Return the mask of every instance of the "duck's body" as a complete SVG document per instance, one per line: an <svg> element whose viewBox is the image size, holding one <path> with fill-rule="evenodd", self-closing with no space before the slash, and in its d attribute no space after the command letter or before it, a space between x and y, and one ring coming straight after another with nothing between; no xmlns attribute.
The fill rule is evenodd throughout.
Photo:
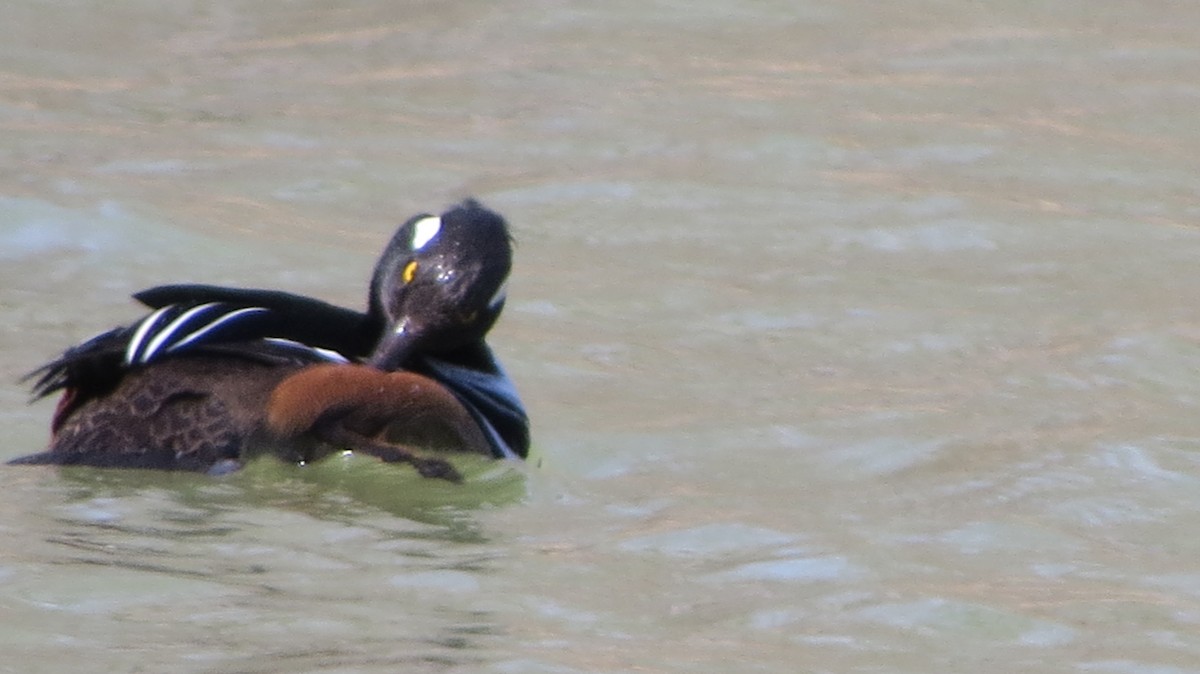
<svg viewBox="0 0 1200 674"><path fill-rule="evenodd" d="M503 285L512 260L504 220L470 200L439 217L419 215L403 225L384 252L372 281L368 312L362 313L289 293L195 285L160 286L134 296L156 311L131 326L112 330L71 349L41 369L33 392L40 397L62 389L48 450L12 462L226 472L235 469L258 451L270 451L291 461L312 461L334 449L353 448L392 461L409 461L425 474L453 478L453 469L416 451L429 445L502 457L524 457L529 442L526 416L514 389L483 339L503 307Z"/></svg>
<svg viewBox="0 0 1200 674"><path fill-rule="evenodd" d="M221 473L238 468L252 453L253 448L266 446L261 422L274 386L299 370L300 366L273 366L231 358L182 356L163 360L152 367L131 370L109 391L88 397L70 390L62 395L48 450L12 461L18 464L52 464L199 471Z"/></svg>

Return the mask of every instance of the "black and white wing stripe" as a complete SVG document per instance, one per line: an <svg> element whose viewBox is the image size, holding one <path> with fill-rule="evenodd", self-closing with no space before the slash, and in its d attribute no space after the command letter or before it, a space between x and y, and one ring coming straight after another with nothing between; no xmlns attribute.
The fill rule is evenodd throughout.
<svg viewBox="0 0 1200 674"><path fill-rule="evenodd" d="M310 345L291 339L279 337L266 337L261 340L266 344L279 349L292 352L298 355L336 363L350 363L351 361L347 356L335 350Z"/></svg>
<svg viewBox="0 0 1200 674"><path fill-rule="evenodd" d="M288 322L282 320L269 308L221 302L174 303L158 309L133 325L110 330L69 349L58 358L26 375L26 379L36 379L32 388L35 399L62 389L81 387L100 390L112 385L128 370L154 363L165 357L194 352L258 359L270 362L311 363L320 362L348 362L347 357L334 350L309 345L292 338Z"/></svg>
<svg viewBox="0 0 1200 674"><path fill-rule="evenodd" d="M240 352L248 355L257 350L266 355L277 355L309 361L349 362L348 358L335 350L310 345L283 335L289 332L272 310L258 306L242 306L216 301L197 304L173 304L160 308L129 329L133 333L125 347L124 364L130 367L149 364L165 356L203 349L227 353Z"/></svg>
<svg viewBox="0 0 1200 674"><path fill-rule="evenodd" d="M217 302L209 302L194 306L169 305L152 313L133 327L133 333L125 348L125 365L145 365L162 355L185 350L188 346L234 339L255 329L255 318L265 317L269 310L261 307L237 307Z"/></svg>
<svg viewBox="0 0 1200 674"><path fill-rule="evenodd" d="M158 309L174 305L195 306L213 302L235 307L255 307L268 309L271 315L260 318L265 325L258 336L270 336L289 339L305 345L331 350L356 360L368 355L378 342L383 326L380 318L304 296L277 291L192 284L178 284L150 288L133 295L136 299L152 309Z"/></svg>

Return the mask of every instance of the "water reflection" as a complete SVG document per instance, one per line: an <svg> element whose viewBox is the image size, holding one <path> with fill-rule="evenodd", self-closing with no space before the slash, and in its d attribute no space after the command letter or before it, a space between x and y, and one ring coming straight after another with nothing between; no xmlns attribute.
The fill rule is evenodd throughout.
<svg viewBox="0 0 1200 674"><path fill-rule="evenodd" d="M251 462L245 470L217 480L203 475L162 474L152 471L98 470L79 467L47 469L57 471L72 500L91 503L136 502L159 489L171 499L173 513L194 513L183 520L207 521L219 513L243 507L276 509L321 520L344 522L379 511L417 522L438 526L447 540L478 542L480 534L471 523L471 513L477 509L519 502L525 493L523 467L471 457L456 462L469 484L466 488L421 478L400 466L385 465L372 458L346 454L304 466L288 465L268 457ZM102 506L96 512L96 522L105 518Z"/></svg>
<svg viewBox="0 0 1200 674"><path fill-rule="evenodd" d="M325 471L287 467L269 460L229 479L214 480L205 476L62 468L54 478L43 471L37 479L49 492L41 510L22 513L24 549L3 564L5 590L20 599L14 613L34 620L42 629L17 638L17 649L37 649L42 640L68 638L82 647L92 638L142 642L141 653L110 654L115 667L143 667L156 662L190 662L229 671L277 671L291 667L312 671L411 664L418 668L468 665L480 661L477 651L502 631L488 611L473 607L503 561L471 513L484 503L511 498L521 490L520 474L471 475L483 492L468 498L434 494L431 481L392 475L372 475L375 466L341 465ZM75 661L69 656L55 660L61 667Z"/></svg>

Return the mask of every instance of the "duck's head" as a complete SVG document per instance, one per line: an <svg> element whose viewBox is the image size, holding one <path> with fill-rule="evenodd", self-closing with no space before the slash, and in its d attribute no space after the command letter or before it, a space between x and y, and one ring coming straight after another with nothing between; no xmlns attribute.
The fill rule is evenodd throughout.
<svg viewBox="0 0 1200 674"><path fill-rule="evenodd" d="M371 286L370 313L383 323L383 334L370 359L371 366L388 371L401 368L414 353L448 353L482 340L500 314L504 304L506 282L512 264L512 244L504 219L473 200L468 200L438 216L423 214L409 219L395 234L376 267Z"/></svg>

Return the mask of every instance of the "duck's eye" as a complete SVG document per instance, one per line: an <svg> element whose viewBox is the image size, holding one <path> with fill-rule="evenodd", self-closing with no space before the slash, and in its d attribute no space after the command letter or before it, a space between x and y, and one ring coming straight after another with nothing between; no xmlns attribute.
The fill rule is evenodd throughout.
<svg viewBox="0 0 1200 674"><path fill-rule="evenodd" d="M463 324L467 324L474 323L478 316L478 311L472 311L459 313L459 318Z"/></svg>
<svg viewBox="0 0 1200 674"><path fill-rule="evenodd" d="M415 276L419 264L415 260L410 262L402 269L402 279L405 284L411 283Z"/></svg>

